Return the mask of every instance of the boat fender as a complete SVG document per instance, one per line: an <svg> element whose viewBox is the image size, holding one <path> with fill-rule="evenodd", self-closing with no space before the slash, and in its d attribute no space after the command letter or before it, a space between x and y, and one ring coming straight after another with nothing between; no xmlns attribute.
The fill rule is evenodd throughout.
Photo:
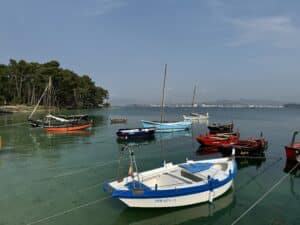
<svg viewBox="0 0 300 225"><path fill-rule="evenodd" d="M232 151L232 156L235 156L235 148L233 146Z"/></svg>
<svg viewBox="0 0 300 225"><path fill-rule="evenodd" d="M156 192L158 188L158 184L156 182L155 186L155 190Z"/></svg>

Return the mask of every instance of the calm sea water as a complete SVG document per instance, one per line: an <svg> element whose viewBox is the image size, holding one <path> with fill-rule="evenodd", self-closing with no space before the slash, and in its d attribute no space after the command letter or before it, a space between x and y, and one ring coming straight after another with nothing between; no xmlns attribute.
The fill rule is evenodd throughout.
<svg viewBox="0 0 300 225"><path fill-rule="evenodd" d="M284 152L284 145L290 142L293 130L300 130L300 111L283 109L208 109L210 116L209 122L224 122L233 120L236 128L240 130L242 138L258 136L261 131L269 141L269 148L266 152L265 158L255 159L248 158L238 159L238 171L233 189L222 197L216 200L211 204L206 203L193 206L173 209L135 209L129 208L116 199L111 199L102 189L102 183L127 172L128 158L126 154L119 151L121 147L116 141L115 131L120 128L141 126L140 119L159 119L159 109L153 108L127 108L126 107L75 112L90 114L96 124L90 131L68 134L47 134L41 129L29 127L25 122L27 115L19 114L0 116L0 134L3 143L0 152L0 225L37 224L91 225L110 224L159 224L163 225L174 224L231 224L277 182L286 174L284 170L286 163ZM215 157L220 157L219 153L213 154L202 154L197 151L199 146L194 137L201 133L206 133L206 122L193 125L192 131L158 135L155 140L147 143L142 143L134 149L139 169L141 171L161 166L164 160L176 163L183 162L186 158L198 160L202 158ZM289 224L300 224L300 175L298 170L298 176L289 176L281 183L265 198L240 220L237 224ZM182 114L190 112L190 109L167 109L166 116L167 120L182 119ZM129 119L127 124L109 124L109 117L125 116Z"/></svg>

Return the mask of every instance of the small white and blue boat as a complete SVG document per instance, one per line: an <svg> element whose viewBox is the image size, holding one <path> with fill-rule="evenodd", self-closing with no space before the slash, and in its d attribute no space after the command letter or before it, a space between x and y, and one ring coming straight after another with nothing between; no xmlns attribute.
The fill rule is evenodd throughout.
<svg viewBox="0 0 300 225"><path fill-rule="evenodd" d="M212 201L222 195L230 189L233 183L233 180L237 170L236 161L232 158L224 158L196 161L188 160L184 163L176 165L172 163L165 163L162 167L155 169L139 173L135 161L133 152L130 151L131 160L128 177L107 183L103 186L106 192L111 192L111 196L120 200L130 207L150 208L173 207L187 206L204 202ZM135 171L132 170L135 166Z"/></svg>
<svg viewBox="0 0 300 225"><path fill-rule="evenodd" d="M190 129L192 124L192 120L187 120L175 122L166 122L150 121L142 120L143 127L146 128L154 127L156 128L156 132L169 132L186 130Z"/></svg>

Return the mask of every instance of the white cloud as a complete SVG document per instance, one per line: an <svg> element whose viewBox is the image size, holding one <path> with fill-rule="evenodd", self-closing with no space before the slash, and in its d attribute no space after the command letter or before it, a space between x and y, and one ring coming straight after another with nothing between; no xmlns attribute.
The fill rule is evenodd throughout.
<svg viewBox="0 0 300 225"><path fill-rule="evenodd" d="M122 0L98 0L93 8L87 9L85 15L88 16L100 16L108 13L114 10L115 9L117 9L126 5L126 3Z"/></svg>
<svg viewBox="0 0 300 225"><path fill-rule="evenodd" d="M292 21L289 17L279 16L275 17L267 17L251 19L233 19L229 20L229 22L237 32L237 37L228 45L233 47L237 47L248 44L260 42L265 42L270 44L276 47L283 48L287 48L300 47L300 30Z"/></svg>

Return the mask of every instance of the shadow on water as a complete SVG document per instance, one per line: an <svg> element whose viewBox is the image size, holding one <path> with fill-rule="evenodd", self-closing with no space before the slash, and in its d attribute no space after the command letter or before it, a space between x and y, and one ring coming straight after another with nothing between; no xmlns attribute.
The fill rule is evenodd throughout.
<svg viewBox="0 0 300 225"><path fill-rule="evenodd" d="M210 218L214 217L214 220L231 211L235 204L234 190L231 189L224 195L217 199L212 203L205 203L192 206L188 206L179 208L150 209L127 208L123 210L117 219L113 224L116 225L126 224L137 225L148 225L157 224L172 225L195 221L198 225L201 221L203 223L207 222Z"/></svg>
<svg viewBox="0 0 300 225"><path fill-rule="evenodd" d="M297 179L300 179L300 162L299 162L295 160L286 160L286 165L285 163L284 172L287 173L291 173L289 182L290 184L290 191L293 197L298 201L300 201L300 197L299 186L297 186L299 180Z"/></svg>

